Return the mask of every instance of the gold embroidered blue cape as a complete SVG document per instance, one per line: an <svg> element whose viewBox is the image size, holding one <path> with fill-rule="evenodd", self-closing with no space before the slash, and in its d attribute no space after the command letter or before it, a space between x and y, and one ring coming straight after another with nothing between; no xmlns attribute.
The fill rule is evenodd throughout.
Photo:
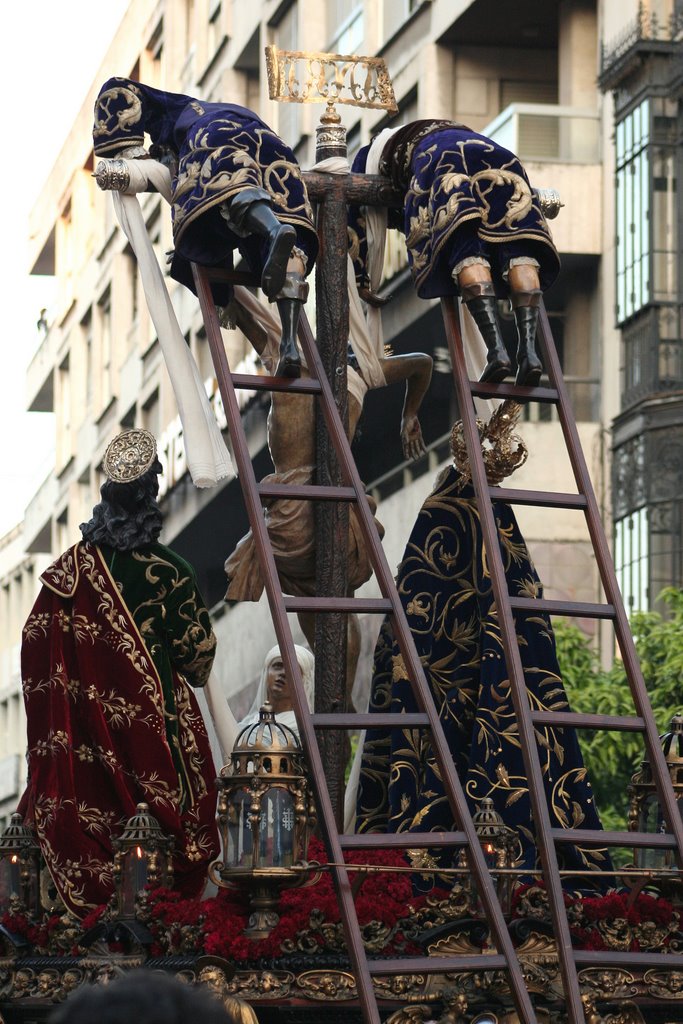
<svg viewBox="0 0 683 1024"><path fill-rule="evenodd" d="M522 871L538 868L534 823L501 636L472 485L464 484L456 468L449 468L425 502L417 518L398 572L398 590L468 803L473 812L483 798L490 797L502 818L519 836ZM366 732L357 802L357 832L452 831L454 823L426 730L371 728ZM536 728L548 809L553 827L599 829L601 825L574 730L545 725ZM529 699L534 710L561 712L570 710L557 663L553 630L546 614L515 613L516 630ZM371 713L418 711L389 619L385 620L376 646L370 706ZM499 501L493 504L510 595L540 599L543 590L510 506ZM557 847L567 869L610 868L606 852L564 845ZM434 854L441 866L454 866L446 860L435 849Z"/></svg>

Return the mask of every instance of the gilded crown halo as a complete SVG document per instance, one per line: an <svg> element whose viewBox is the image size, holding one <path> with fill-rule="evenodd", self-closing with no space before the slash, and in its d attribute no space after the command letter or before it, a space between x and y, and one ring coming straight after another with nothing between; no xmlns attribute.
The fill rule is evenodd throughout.
<svg viewBox="0 0 683 1024"><path fill-rule="evenodd" d="M514 431L522 406L510 399L506 399L491 417L488 423L483 423L480 419L476 420L482 447L482 455L486 471L487 482L491 485L498 484L522 465L527 460L528 450L523 440ZM471 470L463 428L462 421L457 421L452 429L450 445L454 466L462 473L463 483L471 478Z"/></svg>
<svg viewBox="0 0 683 1024"><path fill-rule="evenodd" d="M118 483L127 483L137 479L150 469L157 457L156 439L149 431L142 429L131 429L118 434L109 444L104 454L103 461L103 470L109 480Z"/></svg>

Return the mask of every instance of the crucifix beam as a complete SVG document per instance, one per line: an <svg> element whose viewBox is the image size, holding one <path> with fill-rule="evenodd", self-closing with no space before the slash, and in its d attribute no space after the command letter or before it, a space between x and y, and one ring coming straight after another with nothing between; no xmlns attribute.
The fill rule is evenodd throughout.
<svg viewBox="0 0 683 1024"><path fill-rule="evenodd" d="M349 310L347 288L347 203L402 207L402 198L386 178L361 174L345 175L305 172L303 176L310 198L317 206L317 224L320 246L316 267L316 339L322 362L345 428L348 423L347 361ZM346 687L347 661L347 615L335 612L317 615L315 637L316 672L315 713L330 713L347 710ZM315 505L316 559L316 593L322 596L348 597L348 549L349 505L343 502L325 503ZM349 747L346 734L340 730L323 730L318 737L331 800L340 830L343 822L344 776ZM331 439L319 410L316 419L316 484L341 485L343 480Z"/></svg>

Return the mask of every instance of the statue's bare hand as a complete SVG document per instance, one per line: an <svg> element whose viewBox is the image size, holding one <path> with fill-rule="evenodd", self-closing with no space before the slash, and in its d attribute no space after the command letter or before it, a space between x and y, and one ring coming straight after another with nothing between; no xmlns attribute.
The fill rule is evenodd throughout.
<svg viewBox="0 0 683 1024"><path fill-rule="evenodd" d="M401 436L403 451L405 458L414 460L420 457L426 450L423 439L419 420L417 416L407 416L402 418L401 429Z"/></svg>
<svg viewBox="0 0 683 1024"><path fill-rule="evenodd" d="M387 296L383 297L375 293L368 287L361 287L358 291L360 298L369 305L375 308L380 308L386 305L391 300L391 296Z"/></svg>

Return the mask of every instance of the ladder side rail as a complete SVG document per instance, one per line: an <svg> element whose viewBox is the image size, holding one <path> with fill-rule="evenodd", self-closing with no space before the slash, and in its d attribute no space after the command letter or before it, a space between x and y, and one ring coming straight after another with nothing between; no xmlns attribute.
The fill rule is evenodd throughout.
<svg viewBox="0 0 683 1024"><path fill-rule="evenodd" d="M392 602L394 630L406 667L413 692L423 713L429 717L433 749L440 769L452 812L459 828L466 834L468 863L476 878L478 888L498 951L506 957L515 1004L524 1024L535 1024L536 1019L517 954L506 926L495 889L478 840L469 810L422 666L386 557L351 451L307 318L303 313L299 323L299 338L309 367L321 385L322 408L346 481L357 490L359 496L356 510L373 569L383 595Z"/></svg>
<svg viewBox="0 0 683 1024"><path fill-rule="evenodd" d="M619 588L611 555L603 528L596 497L582 450L559 360L553 342L547 312L542 301L540 309L539 332L546 367L553 385L560 396L558 411L568 453L578 489L587 498L586 520L606 597L615 610L615 628L621 655L637 713L645 722L645 746L648 753L659 800L664 809L667 826L675 836L677 845L676 855L679 868L683 868L683 821L680 808L675 796L644 679Z"/></svg>
<svg viewBox="0 0 683 1024"><path fill-rule="evenodd" d="M536 838L544 874L554 928L570 1024L584 1024L583 1006L564 901L556 849L551 836L551 824L548 810L536 736L531 717L531 710L510 601L508 586L501 555L499 537L492 506L464 353L458 310L452 297L441 299L444 320L453 366L453 372L474 489L496 607L524 763L529 785L529 793L536 830Z"/></svg>
<svg viewBox="0 0 683 1024"><path fill-rule="evenodd" d="M348 949L364 1019L369 1024L380 1024L379 1012L355 908L353 896L336 828L333 809L325 782L325 776L304 690L273 554L260 501L256 482L220 329L215 312L210 287L200 268L193 264L193 274L221 396L223 401L247 512L261 563L267 597L278 642L288 676L294 682L293 693L296 718L303 747L311 769L312 782L328 851L335 866L331 870L337 892Z"/></svg>

